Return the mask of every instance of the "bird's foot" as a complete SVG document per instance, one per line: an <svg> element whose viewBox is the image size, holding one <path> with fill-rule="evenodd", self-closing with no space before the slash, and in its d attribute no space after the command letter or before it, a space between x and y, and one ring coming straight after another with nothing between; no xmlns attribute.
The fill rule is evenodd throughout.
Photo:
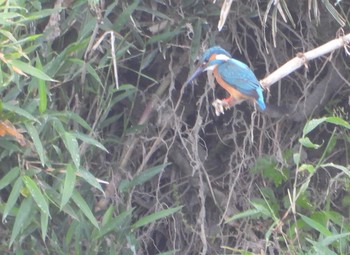
<svg viewBox="0 0 350 255"><path fill-rule="evenodd" d="M219 115L224 114L224 110L226 110L230 108L230 104L225 99L223 100L217 99L212 103L212 107L213 106L215 110L215 113L217 116L221 116Z"/></svg>

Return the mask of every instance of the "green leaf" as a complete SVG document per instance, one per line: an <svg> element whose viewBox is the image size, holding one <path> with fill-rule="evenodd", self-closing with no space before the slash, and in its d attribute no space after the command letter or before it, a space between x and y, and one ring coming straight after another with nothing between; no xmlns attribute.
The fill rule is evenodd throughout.
<svg viewBox="0 0 350 255"><path fill-rule="evenodd" d="M319 244L323 246L327 246L340 239L350 236L350 234L348 231L347 233L335 234L333 234L330 236L325 237L323 240L319 241Z"/></svg>
<svg viewBox="0 0 350 255"><path fill-rule="evenodd" d="M320 166L325 168L328 167L332 167L342 171L345 174L349 177L350 177L350 171L347 167L332 163L328 163L324 164L320 164L322 165Z"/></svg>
<svg viewBox="0 0 350 255"><path fill-rule="evenodd" d="M78 170L80 166L80 161L79 146L76 138L75 135L65 131L64 133L63 140L65 146L68 150L75 165Z"/></svg>
<svg viewBox="0 0 350 255"><path fill-rule="evenodd" d="M38 20L39 19L49 16L54 13L58 13L64 8L58 7L57 7L53 9L46 9L35 12L30 11L29 15L24 18L24 21Z"/></svg>
<svg viewBox="0 0 350 255"><path fill-rule="evenodd" d="M166 165L159 165L148 169L143 171L138 175L135 177L130 181L124 180L120 183L119 188L119 189L121 192L125 192L130 189L137 185L143 184L144 183L149 180L153 177L159 173L169 164L164 164Z"/></svg>
<svg viewBox="0 0 350 255"><path fill-rule="evenodd" d="M336 125L341 126L345 128L350 129L350 123L339 117L329 117L325 120L329 123L335 124Z"/></svg>
<svg viewBox="0 0 350 255"><path fill-rule="evenodd" d="M286 13L294 29L296 27L295 23L293 19L293 17L289 10L287 3L285 1L281 1L280 3L283 9Z"/></svg>
<svg viewBox="0 0 350 255"><path fill-rule="evenodd" d="M47 108L47 95L46 84L44 80L40 79L38 79L38 83L39 107L39 111L41 114L45 112ZM36 68L41 71L43 70L43 68L39 57L37 57L36 60Z"/></svg>
<svg viewBox="0 0 350 255"><path fill-rule="evenodd" d="M42 71L36 68L31 65L26 63L19 60L11 60L11 64L22 71L23 72L33 76L39 79L47 81L57 81L51 78L46 74Z"/></svg>
<svg viewBox="0 0 350 255"><path fill-rule="evenodd" d="M42 239L45 243L45 241L47 235L48 227L49 215L45 213L41 212L40 214L41 218L41 233Z"/></svg>
<svg viewBox="0 0 350 255"><path fill-rule="evenodd" d="M180 33L181 33L181 29L177 28L172 31L167 31L153 36L147 41L147 45L154 44L152 43L164 42L168 41Z"/></svg>
<svg viewBox="0 0 350 255"><path fill-rule="evenodd" d="M74 58L72 58L68 60L70 61L70 62L78 64L81 68L85 68L88 73L98 82L100 86L103 86L103 84L97 72L96 71L89 63L85 62L82 60Z"/></svg>
<svg viewBox="0 0 350 255"><path fill-rule="evenodd" d="M102 221L101 223L102 227L109 223L112 220L115 209L115 206L112 204L111 204L106 211L103 216Z"/></svg>
<svg viewBox="0 0 350 255"><path fill-rule="evenodd" d="M7 216L12 209L16 203L20 194L21 190L23 186L23 183L21 178L18 178L14 184L12 188L11 192L6 203L6 205L4 209L3 217L2 218L2 222L4 222Z"/></svg>
<svg viewBox="0 0 350 255"><path fill-rule="evenodd" d="M310 174L314 174L315 170L316 170L314 166L310 164L303 164L299 167L298 171L302 171L307 170Z"/></svg>
<svg viewBox="0 0 350 255"><path fill-rule="evenodd" d="M32 212L32 202L33 202L31 197L27 198L25 198L22 202L17 214L15 220L11 235L10 242L9 246L12 246L13 243L21 231L23 231L23 227L28 221Z"/></svg>
<svg viewBox="0 0 350 255"><path fill-rule="evenodd" d="M73 112L67 111L59 111L61 112L50 113L50 116L55 117L57 117L61 119L63 118L66 119L70 119L74 121L89 131L91 131L92 130L88 123L77 114Z"/></svg>
<svg viewBox="0 0 350 255"><path fill-rule="evenodd" d="M322 0L322 2L325 6L329 12L339 24L342 27L344 27L346 23L346 21L344 17L342 17L342 16L328 0Z"/></svg>
<svg viewBox="0 0 350 255"><path fill-rule="evenodd" d="M37 119L28 112L17 106L9 104L10 103L4 102L3 102L2 106L4 110L9 110L7 111L13 112L20 116L27 118L29 120L36 121L34 122L40 123Z"/></svg>
<svg viewBox="0 0 350 255"><path fill-rule="evenodd" d="M300 153L294 153L293 156L293 163L294 161L295 165L299 165L300 164L300 160L301 156L300 158Z"/></svg>
<svg viewBox="0 0 350 255"><path fill-rule="evenodd" d="M180 210L184 206L178 206L178 207L166 209L161 211L156 212L141 218L131 226L133 228L131 229L135 229L144 226L148 224L156 221L159 219L164 218L175 213Z"/></svg>
<svg viewBox="0 0 350 255"><path fill-rule="evenodd" d="M303 137L299 139L299 143L303 145L304 147L309 148L317 149L321 147L321 145L315 144L307 137Z"/></svg>
<svg viewBox="0 0 350 255"><path fill-rule="evenodd" d="M67 203L71 197L72 196L75 185L76 179L76 169L70 164L69 164L66 169L65 180L63 188L61 204L60 203L60 207L61 211L62 209Z"/></svg>
<svg viewBox="0 0 350 255"><path fill-rule="evenodd" d="M140 70L141 71L148 67L155 58L159 53L159 50L157 49L155 49L149 52L145 52L146 56L143 58L141 63Z"/></svg>
<svg viewBox="0 0 350 255"><path fill-rule="evenodd" d="M61 194L57 192L57 191L50 187L49 187L45 189L46 194L51 203L58 207L59 207L60 203L61 203L60 198L61 198ZM66 204L62 209L62 211L66 213L68 215L73 219L75 220L79 220L79 218L76 211L76 208L73 209L69 204Z"/></svg>
<svg viewBox="0 0 350 255"><path fill-rule="evenodd" d="M95 227L99 229L98 223L96 219L93 214L88 205L81 195L75 190L73 192L72 198L75 204L80 208L83 213L90 221Z"/></svg>
<svg viewBox="0 0 350 255"><path fill-rule="evenodd" d="M27 188L40 209L43 213L45 213L49 215L49 207L47 202L39 187L37 185L29 176L22 176L22 179Z"/></svg>
<svg viewBox="0 0 350 255"><path fill-rule="evenodd" d="M324 118L317 119L313 119L307 122L304 127L303 132L303 137L304 137L313 130L319 125L325 121L326 121L327 117L322 117Z"/></svg>
<svg viewBox="0 0 350 255"><path fill-rule="evenodd" d="M254 202L252 201L251 203L255 208L257 210L264 215L269 217L273 217L273 216L271 212L268 207L265 206L267 205L266 201L258 201Z"/></svg>
<svg viewBox="0 0 350 255"><path fill-rule="evenodd" d="M90 144L94 146L103 150L108 153L108 150L99 142L93 138L87 135L81 133L75 132L74 133L72 133L76 136L75 137L79 139L88 144Z"/></svg>
<svg viewBox="0 0 350 255"><path fill-rule="evenodd" d="M91 185L101 191L103 194L104 196L104 191L101 186L96 177L86 170L81 168L77 170L77 175L82 178Z"/></svg>
<svg viewBox="0 0 350 255"><path fill-rule="evenodd" d="M304 137L319 125L324 122L332 123L333 124L344 127L345 128L350 129L350 124L341 118L339 117L322 117L324 118L314 119L313 119L307 122L304 127L303 132L303 137Z"/></svg>
<svg viewBox="0 0 350 255"><path fill-rule="evenodd" d="M303 221L308 225L317 231L326 236L331 236L332 234L328 229L318 222L308 217L301 214L299 214Z"/></svg>
<svg viewBox="0 0 350 255"><path fill-rule="evenodd" d="M133 208L130 209L121 213L117 216L108 221L105 225L103 225L98 233L94 238L93 236L93 240L96 240L108 234L113 231L118 231L118 227L122 226L124 224L129 221L132 215Z"/></svg>
<svg viewBox="0 0 350 255"><path fill-rule="evenodd" d="M121 92L116 96L112 98L110 105L112 106L117 103L130 96L134 94L137 90L134 86L127 84L120 86L118 90L116 91Z"/></svg>
<svg viewBox="0 0 350 255"><path fill-rule="evenodd" d="M300 195L301 194L304 194L307 189L308 189L310 183L310 179L312 178L307 178L303 184L301 186L299 190Z"/></svg>
<svg viewBox="0 0 350 255"><path fill-rule="evenodd" d="M18 178L20 172L20 168L19 167L15 167L11 169L6 175L1 178L0 183L0 190L6 187L11 183L17 178Z"/></svg>
<svg viewBox="0 0 350 255"><path fill-rule="evenodd" d="M130 19L131 15L135 10L139 4L140 2L140 0L135 0L133 4L130 5L122 11L122 12L118 17L114 26L113 25L113 29L115 32L119 32L123 27Z"/></svg>
<svg viewBox="0 0 350 255"><path fill-rule="evenodd" d="M42 167L43 166L46 164L45 152L37 131L37 130L32 123L26 122L24 123L28 132L32 139L37 153L38 153Z"/></svg>
<svg viewBox="0 0 350 255"><path fill-rule="evenodd" d="M253 216L261 215L261 214L260 210L256 209L252 209L239 213L238 213L226 220L225 223L227 223L243 218L247 218Z"/></svg>

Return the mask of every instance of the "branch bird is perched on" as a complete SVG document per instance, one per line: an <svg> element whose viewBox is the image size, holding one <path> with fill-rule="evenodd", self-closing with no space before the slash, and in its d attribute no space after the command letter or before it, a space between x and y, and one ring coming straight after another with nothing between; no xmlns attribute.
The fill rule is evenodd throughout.
<svg viewBox="0 0 350 255"><path fill-rule="evenodd" d="M260 110L264 111L266 107L263 96L263 90L258 80L250 68L245 64L235 59L225 50L218 46L214 46L205 51L199 62L199 66L186 83L187 84L194 80L199 74L205 71L211 70L220 86L224 88L230 95L230 97L220 100L215 100L213 104L217 115L224 112L224 108L227 109L245 100L250 100L258 104Z"/></svg>

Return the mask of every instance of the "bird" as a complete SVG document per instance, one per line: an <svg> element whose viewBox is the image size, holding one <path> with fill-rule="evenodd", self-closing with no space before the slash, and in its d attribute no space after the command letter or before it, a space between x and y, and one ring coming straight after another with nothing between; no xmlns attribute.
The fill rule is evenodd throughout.
<svg viewBox="0 0 350 255"><path fill-rule="evenodd" d="M212 71L218 84L227 91L230 95L229 97L222 100L216 99L213 104L215 108L217 116L224 112L223 108L228 109L235 105L247 100L253 101L257 104L261 111L265 111L266 107L263 95L263 89L252 70L244 63L232 57L231 54L219 46L213 46L205 51L199 61L197 68L187 81L184 83L187 84L192 83L193 80L203 72L208 71Z"/></svg>

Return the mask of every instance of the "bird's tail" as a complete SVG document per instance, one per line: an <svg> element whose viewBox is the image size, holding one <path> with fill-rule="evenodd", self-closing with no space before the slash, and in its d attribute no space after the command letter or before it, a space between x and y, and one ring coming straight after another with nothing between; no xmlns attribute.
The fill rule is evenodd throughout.
<svg viewBox="0 0 350 255"><path fill-rule="evenodd" d="M258 95L258 99L257 97L256 101L260 109L263 111L266 109L266 105L265 104L263 95L262 90L257 90Z"/></svg>

